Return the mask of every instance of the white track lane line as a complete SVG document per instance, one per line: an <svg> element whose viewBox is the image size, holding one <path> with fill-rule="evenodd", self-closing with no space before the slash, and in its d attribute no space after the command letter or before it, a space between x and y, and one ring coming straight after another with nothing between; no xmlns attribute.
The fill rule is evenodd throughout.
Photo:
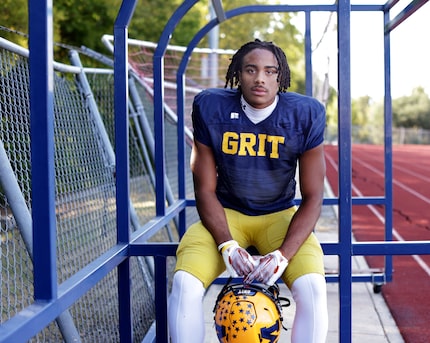
<svg viewBox="0 0 430 343"><path fill-rule="evenodd" d="M399 187L415 196L415 197L420 199L428 204L430 204L430 198L427 197L422 194L417 192L411 188L393 179L393 184ZM376 169L367 163L362 160L358 159L354 160L380 176L383 178L385 177L384 173L379 170Z"/></svg>
<svg viewBox="0 0 430 343"><path fill-rule="evenodd" d="M393 184L395 184L399 187L405 190L418 197L424 201L430 204L430 199L416 192L410 188L393 179ZM424 262L420 256L416 255L410 255L426 273L430 278L430 267ZM366 205L370 210L381 222L381 223L385 224L385 219L377 210L373 205ZM369 169L378 174L384 177L385 175L371 166L364 162L359 160L359 161L355 160L365 166ZM401 235L397 231L393 226L392 230L393 236L399 241L405 241ZM326 155L326 157L332 167L338 172L338 167L334 160L330 156ZM352 189L359 197L364 196L352 182Z"/></svg>

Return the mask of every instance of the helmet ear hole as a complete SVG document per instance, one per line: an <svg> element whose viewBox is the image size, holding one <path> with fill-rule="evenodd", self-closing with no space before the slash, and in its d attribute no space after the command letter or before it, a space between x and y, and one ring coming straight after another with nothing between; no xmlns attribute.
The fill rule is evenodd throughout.
<svg viewBox="0 0 430 343"><path fill-rule="evenodd" d="M278 297L280 288L276 285L267 289L254 284L227 284L223 288L218 296L214 309L214 318L217 335L220 343L273 343L278 342L282 326L281 306Z"/></svg>

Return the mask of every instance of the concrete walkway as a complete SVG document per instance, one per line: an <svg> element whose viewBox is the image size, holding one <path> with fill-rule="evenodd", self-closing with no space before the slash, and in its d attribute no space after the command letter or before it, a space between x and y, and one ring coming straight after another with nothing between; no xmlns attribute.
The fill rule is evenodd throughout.
<svg viewBox="0 0 430 343"><path fill-rule="evenodd" d="M352 283L352 343L400 343L404 342L385 302L381 294L374 294L373 285L369 283ZM333 343L340 342L339 331L339 295L337 283L327 283L328 298L329 328L327 343ZM338 235L337 214L332 206L324 206L321 217L316 228L316 234L321 242L338 242ZM208 289L204 303L205 308L206 338L204 343L218 343L214 326L213 313L212 313L217 296L223 286L214 284ZM280 295L291 299L291 306L283 309L284 325L288 330L282 330L280 342L285 343L290 342L291 327L294 319L295 305L290 292L285 285L281 284ZM353 271L364 271L369 270L364 257L353 257ZM326 256L325 266L327 271L337 270L337 256Z"/></svg>

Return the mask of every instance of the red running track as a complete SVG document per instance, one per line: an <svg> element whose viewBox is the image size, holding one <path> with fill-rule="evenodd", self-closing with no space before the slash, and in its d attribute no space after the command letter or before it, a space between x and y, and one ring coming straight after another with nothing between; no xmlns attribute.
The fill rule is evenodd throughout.
<svg viewBox="0 0 430 343"><path fill-rule="evenodd" d="M430 146L410 145L393 146L393 240L430 240ZM382 293L406 343L428 343L430 339L430 255L418 256L393 256L393 280L382 287ZM352 145L352 186L353 196L384 196L384 162L383 147L374 145ZM352 211L352 231L356 241L377 241L384 240L384 209L382 205L354 205ZM338 146L325 146L328 181L336 196L338 193ZM384 268L383 256L370 256L366 258L370 268Z"/></svg>

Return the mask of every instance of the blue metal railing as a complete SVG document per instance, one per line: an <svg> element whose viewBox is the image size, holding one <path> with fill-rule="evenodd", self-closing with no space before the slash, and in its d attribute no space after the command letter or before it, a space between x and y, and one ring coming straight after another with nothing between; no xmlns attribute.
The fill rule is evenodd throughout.
<svg viewBox="0 0 430 343"><path fill-rule="evenodd" d="M183 74L186 64L182 65L178 78L178 113L179 167L178 171L180 187L178 202L166 208L165 201L164 167L163 79L163 56L170 37L176 26L197 0L185 0L172 16L161 35L154 59L154 95L156 178L156 217L136 233L129 235L130 217L128 179L128 126L127 103L128 99L127 50L127 28L134 11L136 0L124 0L115 23L115 110L118 244L63 283L57 286L56 265L53 148L53 111L52 0L29 0L30 64L31 75L30 90L32 141L32 153L34 278L35 302L0 326L0 342L26 342L73 304L112 270L118 267L120 312L120 337L122 342L132 342L132 334L130 306L129 256L154 256L156 267L156 301L157 313L156 342L167 342L166 311L167 295L165 257L175 255L176 243L146 243L145 233L164 227L173 217L180 216L180 229L184 230L185 221L183 215L187 207L193 206L193 201L185 199L184 152ZM351 228L351 206L375 203L386 205L386 242L371 242L351 243L351 230L339 230L340 238L339 243L324 243L323 248L326 255L338 255L340 259L340 274L330 277L328 281L339 282L340 292L340 342L351 342L351 281L368 282L370 276L353 276L351 270L351 257L357 255L386 255L386 272L391 273L390 255L430 254L430 242L391 242L392 211L391 166L391 117L389 33L427 1L413 1L393 20L389 21L389 11L398 1L388 1L386 5L351 5L349 1L338 1L338 5L301 5L245 6L225 13L226 20L240 14L256 12L297 11L336 11L338 15L339 68L343 71L339 77L339 196L335 199L325 199L325 205L335 204L339 206L339 226ZM385 157L386 194L384 198L353 198L351 194L351 155L350 130L351 126L350 61L350 26L349 19L351 11L383 11L385 28ZM191 42L186 54L190 54L194 45L218 22L214 19L198 32ZM310 56L306 52L306 71L312 70ZM311 25L307 14L307 25Z"/></svg>

